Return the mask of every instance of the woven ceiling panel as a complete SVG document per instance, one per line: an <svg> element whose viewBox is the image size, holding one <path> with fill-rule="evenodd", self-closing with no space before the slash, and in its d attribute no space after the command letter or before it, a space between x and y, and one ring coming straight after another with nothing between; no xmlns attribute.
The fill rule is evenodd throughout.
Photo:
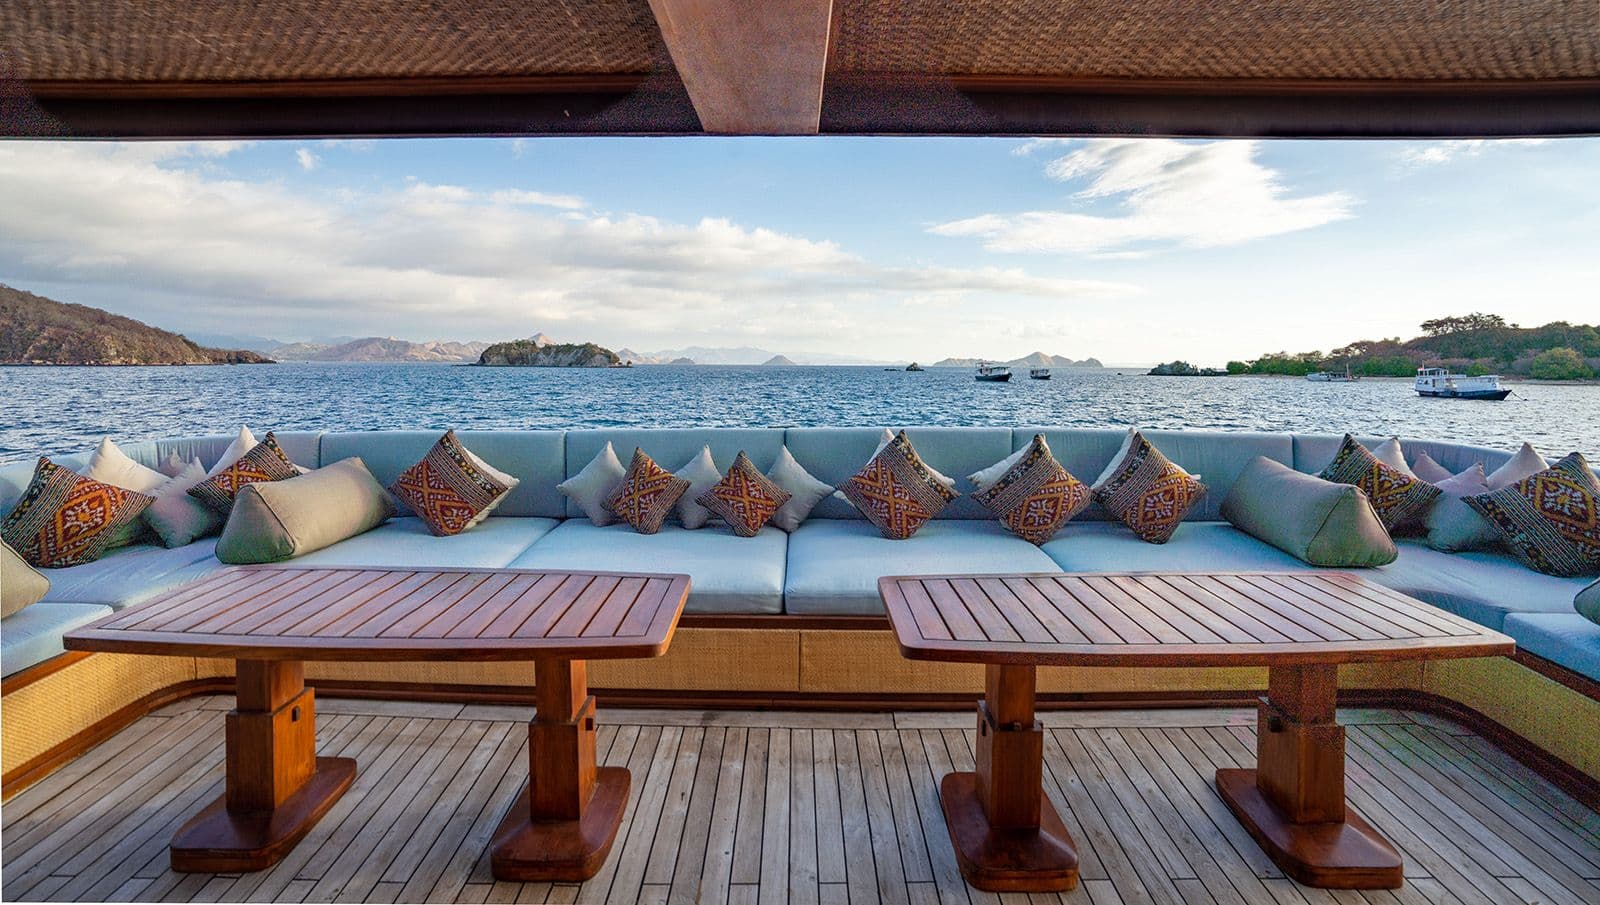
<svg viewBox="0 0 1600 905"><path fill-rule="evenodd" d="M0 3L0 50L10 57L10 75L30 79L143 81L148 80L263 80L534 75L577 73L643 73L668 58L646 0L230 0L5 0Z"/></svg>
<svg viewBox="0 0 1600 905"><path fill-rule="evenodd" d="M836 35L829 66L835 72L1066 76L1086 78L1419 79L1539 79L1600 77L1600 0L1158 0L835 0Z"/></svg>

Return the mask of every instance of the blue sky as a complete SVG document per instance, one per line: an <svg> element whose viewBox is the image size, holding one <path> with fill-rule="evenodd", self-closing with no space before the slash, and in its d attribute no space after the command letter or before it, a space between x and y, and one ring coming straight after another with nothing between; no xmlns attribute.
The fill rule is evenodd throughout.
<svg viewBox="0 0 1600 905"><path fill-rule="evenodd" d="M126 314L169 329L301 339L335 335L392 335L410 339L502 339L539 332L647 352L687 346L760 346L801 360L826 355L928 361L951 355L1008 358L1036 350L1134 365L1180 357L1211 365L1268 351L1330 348L1358 338L1412 334L1424 318L1484 309L1526 324L1600 320L1600 139L1523 142L1307 142L1039 141L984 139L539 139L214 144L7 143L0 146L0 196L9 199L0 232L0 282Z"/></svg>

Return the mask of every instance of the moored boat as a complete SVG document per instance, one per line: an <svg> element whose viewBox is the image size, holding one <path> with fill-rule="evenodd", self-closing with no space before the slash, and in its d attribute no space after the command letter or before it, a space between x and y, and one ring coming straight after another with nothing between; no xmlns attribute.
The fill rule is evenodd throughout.
<svg viewBox="0 0 1600 905"><path fill-rule="evenodd" d="M1344 372L1322 371L1305 374L1305 380L1313 382L1355 382L1360 380L1360 375L1354 375L1347 364Z"/></svg>
<svg viewBox="0 0 1600 905"><path fill-rule="evenodd" d="M1425 397L1491 400L1503 400L1513 392L1501 386L1499 375L1489 375L1473 376L1449 373L1446 368L1420 368L1417 373L1414 386L1417 393Z"/></svg>
<svg viewBox="0 0 1600 905"><path fill-rule="evenodd" d="M1052 379L1051 369L1047 368L1031 368L1029 374L1030 379L1037 380L1048 380Z"/></svg>
<svg viewBox="0 0 1600 905"><path fill-rule="evenodd" d="M976 367L975 379L984 382L1006 382L1010 380L1012 375L1009 367L1002 365L996 365L988 363L981 363Z"/></svg>

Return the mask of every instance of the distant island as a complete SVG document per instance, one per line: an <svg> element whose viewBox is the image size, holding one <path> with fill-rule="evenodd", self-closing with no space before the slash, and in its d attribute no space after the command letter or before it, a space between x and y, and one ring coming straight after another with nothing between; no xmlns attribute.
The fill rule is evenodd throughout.
<svg viewBox="0 0 1600 905"><path fill-rule="evenodd" d="M945 368L949 367L972 368L983 362L1017 368L1071 368L1075 367L1094 368L1104 367L1097 358L1074 360L1066 357L1039 352L1034 352L1029 355L1007 361L995 361L988 359L966 358L947 358L933 363L930 367Z"/></svg>
<svg viewBox="0 0 1600 905"><path fill-rule="evenodd" d="M219 349L202 346L179 334L156 328L142 322L88 306L65 303L0 284L0 364L49 365L194 365L274 363L271 359L245 349Z"/></svg>
<svg viewBox="0 0 1600 905"><path fill-rule="evenodd" d="M547 367L613 367L623 364L617 353L593 343L583 344L540 342L535 338L498 343L488 346L481 354L477 364L484 366Z"/></svg>
<svg viewBox="0 0 1600 905"><path fill-rule="evenodd" d="M775 355L763 363L763 366L795 366L795 362L782 355Z"/></svg>
<svg viewBox="0 0 1600 905"><path fill-rule="evenodd" d="M1223 369L1198 367L1184 361L1179 360L1171 362L1160 364L1150 369L1147 375L1156 376L1213 377L1227 376L1229 372Z"/></svg>
<svg viewBox="0 0 1600 905"><path fill-rule="evenodd" d="M366 337L339 344L303 342L283 345L271 350L268 354L281 361L345 362L397 362L452 363L476 362L491 343L476 341L466 342L438 341L414 342L388 337ZM536 338L549 339L540 334Z"/></svg>
<svg viewBox="0 0 1600 905"><path fill-rule="evenodd" d="M1269 353L1251 361L1228 361L1228 373L1302 376L1315 371L1344 371L1347 366L1356 375L1410 377L1421 367L1441 367L1471 375L1494 373L1548 380L1588 380L1600 373L1600 327L1558 321L1536 328L1522 328L1497 315L1477 313L1425 321L1420 325L1423 335L1406 341L1396 338L1358 341L1329 352Z"/></svg>

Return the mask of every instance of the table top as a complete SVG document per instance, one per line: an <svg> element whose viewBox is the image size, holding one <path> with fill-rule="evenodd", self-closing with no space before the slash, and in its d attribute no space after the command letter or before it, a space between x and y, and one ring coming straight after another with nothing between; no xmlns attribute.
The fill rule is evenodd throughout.
<svg viewBox="0 0 1600 905"><path fill-rule="evenodd" d="M229 568L68 633L63 641L69 650L287 660L511 660L641 658L659 656L666 652L689 592L689 576L672 575L505 569L376 569L276 565Z"/></svg>
<svg viewBox="0 0 1600 905"><path fill-rule="evenodd" d="M1514 651L1513 639L1410 597L1344 572L1222 572L1206 573L1042 574L884 577L878 585L905 656L912 659L1010 664L1207 666L1226 665L1290 665L1506 655Z"/></svg>

